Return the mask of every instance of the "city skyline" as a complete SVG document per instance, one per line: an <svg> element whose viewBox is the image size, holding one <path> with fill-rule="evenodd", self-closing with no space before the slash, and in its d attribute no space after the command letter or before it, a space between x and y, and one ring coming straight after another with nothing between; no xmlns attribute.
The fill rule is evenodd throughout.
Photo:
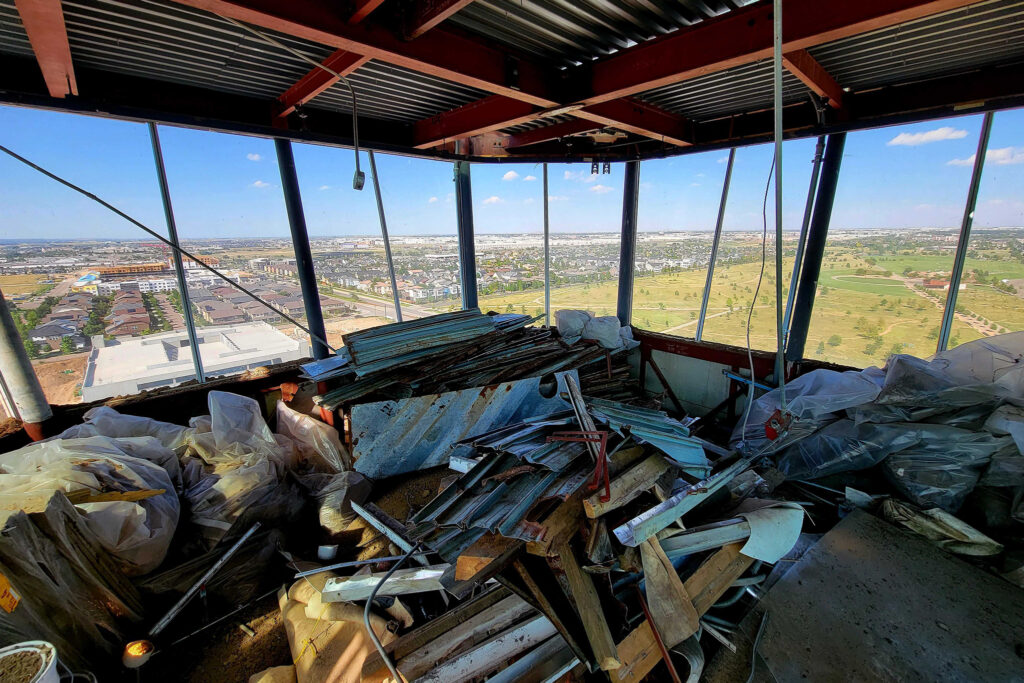
<svg viewBox="0 0 1024 683"><path fill-rule="evenodd" d="M947 120L854 132L849 136L833 214L832 229L888 229L959 226L982 116L972 115ZM287 237L288 231L272 140L163 126L160 131L180 238ZM166 231L145 124L0 105L0 120L8 134L5 145L106 199L160 233ZM100 239L139 238L136 229L97 205L5 156L0 161L0 170L9 181L0 190L5 238L67 239L87 234ZM641 165L639 229L645 232L708 231L714 224L728 152L718 151L647 161ZM371 182L360 193L350 189L354 158L350 150L295 143L295 156L310 235L321 237L380 236ZM389 230L393 236L455 235L455 218L451 163L377 153ZM541 164L473 164L473 205L476 231L481 234L538 233L542 228ZM589 164L549 164L551 229L558 233L618 232L620 225L623 164L615 163L610 174L591 174ZM1024 110L997 113L975 216L978 228L1024 225L1022 186ZM771 162L771 144L738 149L724 227L731 231L760 231L765 183ZM799 228L813 157L814 139L786 141L784 148L784 229ZM363 153L360 167L369 174L369 161ZM771 196L766 221L774 225Z"/></svg>

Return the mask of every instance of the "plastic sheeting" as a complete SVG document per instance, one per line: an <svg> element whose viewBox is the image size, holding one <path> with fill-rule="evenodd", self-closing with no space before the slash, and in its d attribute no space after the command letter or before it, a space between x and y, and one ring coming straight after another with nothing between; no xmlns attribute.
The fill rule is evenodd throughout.
<svg viewBox="0 0 1024 683"><path fill-rule="evenodd" d="M127 575L141 575L153 570L163 561L174 533L179 515L179 503L172 478L165 466L176 472L177 462L175 455L151 436L119 438L90 436L42 442L0 455L0 500L5 508L14 509L30 494L45 494L59 489L69 492L83 490L95 493L164 489L164 493L135 502L125 501L84 503L77 506L84 514L86 524L107 552L113 556Z"/></svg>
<svg viewBox="0 0 1024 683"><path fill-rule="evenodd" d="M289 438L295 443L299 459L321 472L334 473L352 470L352 460L349 451L341 442L337 430L328 424L290 408L282 401L278 401L276 413L276 429L278 434Z"/></svg>
<svg viewBox="0 0 1024 683"><path fill-rule="evenodd" d="M188 446L189 438L195 430L170 423L137 416L122 414L108 406L98 406L87 411L84 416L85 423L71 427L53 439L64 439L94 436L105 436L113 438L151 436L160 442L163 446L181 455Z"/></svg>
<svg viewBox="0 0 1024 683"><path fill-rule="evenodd" d="M913 445L918 439L916 435L908 433L899 425L858 424L848 419L841 419L830 424L804 439L790 446L777 457L778 468L790 479L813 479L840 472L864 469L876 465L893 452Z"/></svg>

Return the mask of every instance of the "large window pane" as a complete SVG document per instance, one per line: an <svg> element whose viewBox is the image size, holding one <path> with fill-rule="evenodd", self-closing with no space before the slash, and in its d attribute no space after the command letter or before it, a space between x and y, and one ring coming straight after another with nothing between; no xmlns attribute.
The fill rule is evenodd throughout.
<svg viewBox="0 0 1024 683"><path fill-rule="evenodd" d="M747 344L747 321L750 316L750 344L755 349L774 350L777 346L776 331L775 224L774 185L769 189L765 205L766 188L772 169L774 145L758 145L737 150L720 245L711 288L703 336L704 340L743 346ZM783 296L787 296L805 205L808 185L812 171L815 139L786 141L783 151ZM761 274L762 255L765 261L763 278Z"/></svg>
<svg viewBox="0 0 1024 683"><path fill-rule="evenodd" d="M720 196L729 152L713 152L642 162L639 194L638 233L632 313L632 324L645 329L691 337L695 334L710 255Z"/></svg>
<svg viewBox="0 0 1024 683"><path fill-rule="evenodd" d="M364 190L353 190L352 179L355 169L354 153L347 149L296 143L294 151L304 209L316 273L319 280L320 301L329 343L336 347L342 346L342 334L395 321L393 296L367 156L362 154L361 167L368 176ZM378 165L384 157L377 156Z"/></svg>
<svg viewBox="0 0 1024 683"><path fill-rule="evenodd" d="M1024 235L1024 116L1024 110L1012 110L995 114L960 289L957 300L957 321L970 328L950 337L950 346L965 342L976 335L987 336L1008 332L1024 330ZM969 168L974 157L951 157L947 164Z"/></svg>
<svg viewBox="0 0 1024 683"><path fill-rule="evenodd" d="M544 310L543 191L542 182L543 167L533 164L475 164L472 169L474 208L475 247L477 260L478 292L481 310L488 311L526 313L539 316Z"/></svg>
<svg viewBox="0 0 1024 683"><path fill-rule="evenodd" d="M461 308L461 285L459 273L457 223L453 167L451 163L401 156L377 154L376 161L381 178L381 184L404 319L410 319ZM368 179L366 192L372 192Z"/></svg>
<svg viewBox="0 0 1024 683"><path fill-rule="evenodd" d="M273 142L265 139L161 126L160 133L181 246L274 306L273 312L197 264L188 263L188 286L200 343L200 356L206 376L223 376L310 356L309 336L280 314L286 314L305 326L305 316Z"/></svg>
<svg viewBox="0 0 1024 683"><path fill-rule="evenodd" d="M161 243L94 202L4 155L0 155L0 197L3 243L0 247L0 282L48 400L56 405L137 393L148 383L158 387L194 378L188 350L179 364L163 355L161 369L154 366L163 339L174 336L181 322L167 302L176 287L167 249ZM164 236L166 232L147 129L141 124L53 112L0 106L0 124L13 150L108 201Z"/></svg>
<svg viewBox="0 0 1024 683"><path fill-rule="evenodd" d="M806 347L806 356L860 367L883 363L890 354L898 352L924 357L934 354L971 173L970 163L949 163L969 158L975 150L982 117L974 116L941 121L856 132L848 136ZM981 335L959 319L953 325L951 336L958 344Z"/></svg>
<svg viewBox="0 0 1024 683"><path fill-rule="evenodd" d="M549 213L551 236L551 315L561 309L584 309L600 316L616 315L623 186L625 163L613 163L609 173L594 174L589 164L549 164Z"/></svg>

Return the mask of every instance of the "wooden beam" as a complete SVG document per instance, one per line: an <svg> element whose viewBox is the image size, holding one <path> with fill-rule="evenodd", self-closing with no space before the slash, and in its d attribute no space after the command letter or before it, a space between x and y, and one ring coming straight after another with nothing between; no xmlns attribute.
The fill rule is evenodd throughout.
<svg viewBox="0 0 1024 683"><path fill-rule="evenodd" d="M511 539L492 533L487 533L459 555L455 564L455 580L460 581L466 581L471 579L495 560L503 556L508 550L511 545L521 543L515 539Z"/></svg>
<svg viewBox="0 0 1024 683"><path fill-rule="evenodd" d="M406 38L411 40L419 37L473 2L473 0L417 0L413 6L411 15L406 24L404 31Z"/></svg>
<svg viewBox="0 0 1024 683"><path fill-rule="evenodd" d="M585 515L593 520L628 503L645 491L653 487L655 483L668 469L670 465L664 456L655 454L613 479L610 484L611 496L607 502L601 502L602 490L585 499L583 502Z"/></svg>
<svg viewBox="0 0 1024 683"><path fill-rule="evenodd" d="M15 4L51 97L63 98L69 95L79 95L62 8L60 0L15 0Z"/></svg>
<svg viewBox="0 0 1024 683"><path fill-rule="evenodd" d="M699 618L692 601L673 565L659 544L657 539L648 539L640 547L646 587L647 599L652 618L667 648L672 648L696 633L700 627Z"/></svg>
<svg viewBox="0 0 1024 683"><path fill-rule="evenodd" d="M571 112L574 116L665 142L676 146L687 146L691 144L687 121L684 117L680 116L633 98L625 98L596 104Z"/></svg>
<svg viewBox="0 0 1024 683"><path fill-rule="evenodd" d="M510 149L533 145L599 129L603 126L591 121L583 119L575 119L512 135L507 138L506 147Z"/></svg>
<svg viewBox="0 0 1024 683"><path fill-rule="evenodd" d="M279 118L284 117L295 111L296 107L308 102L338 82L337 78L326 70L319 68L313 68L293 85L278 97L281 108L277 114ZM325 66L342 76L347 76L369 61L369 58L358 54L338 49L322 62Z"/></svg>
<svg viewBox="0 0 1024 683"><path fill-rule="evenodd" d="M348 24L357 24L363 21L372 12L382 5L385 0L356 0L354 9L348 20Z"/></svg>
<svg viewBox="0 0 1024 683"><path fill-rule="evenodd" d="M177 3L306 40L315 42L447 80L543 107L556 106L557 74L547 67L528 60L516 60L514 78L510 74L508 53L491 44L459 34L439 29L431 31L414 41L406 41L386 27L369 22L352 25L335 10L334 3L311 0L171 0Z"/></svg>
<svg viewBox="0 0 1024 683"><path fill-rule="evenodd" d="M559 558L577 611L582 621L596 661L602 671L612 671L620 667L615 643L611 635L603 610L601 602L591 577L583 572L572 550L567 544L559 549Z"/></svg>
<svg viewBox="0 0 1024 683"><path fill-rule="evenodd" d="M720 17L623 50L608 58L588 66L591 74L591 95L581 102L588 105L617 99L701 76L752 63L772 56L773 32L772 1L766 0L739 10L733 10ZM783 52L792 52L974 4L979 0L863 0L830 4L825 12L818 0L787 0L785 6Z"/></svg>
<svg viewBox="0 0 1024 683"><path fill-rule="evenodd" d="M811 91L820 96L828 98L829 105L835 109L842 109L843 91L839 84L807 50L802 49L783 54L783 63L786 69L804 83Z"/></svg>
<svg viewBox="0 0 1024 683"><path fill-rule="evenodd" d="M459 139L481 134L531 120L536 117L536 107L528 103L515 99L499 95L492 95L463 106L423 120L417 121L414 125L414 146L418 149L428 149L453 139Z"/></svg>

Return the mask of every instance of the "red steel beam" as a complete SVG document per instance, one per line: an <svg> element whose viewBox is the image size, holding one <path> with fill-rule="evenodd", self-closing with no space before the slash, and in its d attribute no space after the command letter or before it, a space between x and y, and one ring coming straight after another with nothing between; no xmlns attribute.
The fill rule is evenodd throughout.
<svg viewBox="0 0 1024 683"><path fill-rule="evenodd" d="M542 107L557 105L555 75L547 68L527 60L516 60L515 69L510 69L508 54L495 46L441 29L430 31L415 41L405 41L386 28L366 22L352 26L336 10L334 3L314 0L172 0L177 3L353 53Z"/></svg>
<svg viewBox="0 0 1024 683"><path fill-rule="evenodd" d="M835 79L806 50L801 49L783 54L783 64L786 69L800 80L813 92L822 97L826 97L830 105L835 109L842 109L843 89Z"/></svg>
<svg viewBox="0 0 1024 683"><path fill-rule="evenodd" d="M506 143L506 148L518 148L550 141L574 135L599 129L603 127L591 121L582 119L575 119L509 136Z"/></svg>
<svg viewBox="0 0 1024 683"><path fill-rule="evenodd" d="M357 0L354 10L348 19L348 23L353 24L357 24L361 22L382 4L386 0Z"/></svg>
<svg viewBox="0 0 1024 683"><path fill-rule="evenodd" d="M411 17L408 21L405 30L405 36L409 39L414 39L419 37L473 2L473 0L417 0L414 5Z"/></svg>
<svg viewBox="0 0 1024 683"><path fill-rule="evenodd" d="M572 112L574 116L679 146L687 146L691 144L688 122L685 118L657 107L632 98L625 98L592 105Z"/></svg>
<svg viewBox="0 0 1024 683"><path fill-rule="evenodd" d="M772 57L773 36L772 3L766 1L727 13L721 17L624 50L591 66L592 95L583 100L583 104L591 105L637 94L645 91ZM854 2L831 2L824 6L820 0L786 0L783 22L783 52L791 52L974 4L979 0L858 0Z"/></svg>
<svg viewBox="0 0 1024 683"><path fill-rule="evenodd" d="M277 113L278 118L282 118L294 112L297 106L304 104L311 100L337 82L337 78L322 68L314 68L277 98L282 108ZM354 71L367 62L370 58L342 50L338 50L323 61L324 65L342 76L346 76Z"/></svg>
<svg viewBox="0 0 1024 683"><path fill-rule="evenodd" d="M498 95L492 95L457 108L414 123L414 146L418 149L427 149L451 140L464 138L532 120L537 117L537 108L528 103Z"/></svg>
<svg viewBox="0 0 1024 683"><path fill-rule="evenodd" d="M64 98L69 94L78 96L78 89L73 67L71 53L60 0L15 0L15 4L51 97Z"/></svg>

